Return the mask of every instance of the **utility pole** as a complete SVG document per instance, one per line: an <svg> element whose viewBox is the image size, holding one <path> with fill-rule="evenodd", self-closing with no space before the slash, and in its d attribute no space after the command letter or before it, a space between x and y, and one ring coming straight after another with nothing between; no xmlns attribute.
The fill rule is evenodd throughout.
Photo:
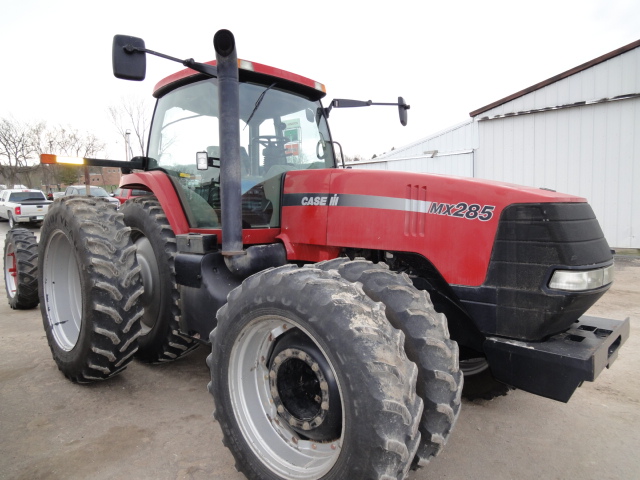
<svg viewBox="0 0 640 480"><path fill-rule="evenodd" d="M125 160L128 161L130 160L130 130L126 130L125 133Z"/></svg>

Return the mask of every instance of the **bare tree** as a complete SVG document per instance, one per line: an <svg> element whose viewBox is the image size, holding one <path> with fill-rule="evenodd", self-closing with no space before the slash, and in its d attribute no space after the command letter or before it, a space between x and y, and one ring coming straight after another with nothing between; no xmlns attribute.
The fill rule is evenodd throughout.
<svg viewBox="0 0 640 480"><path fill-rule="evenodd" d="M134 141L129 140L129 146L133 155L144 155L146 151L146 141L148 132L150 125L151 109L146 99L131 97L122 98L120 105L108 107L108 112L110 120L116 128L117 132L121 135L127 146L127 132L132 132L135 138Z"/></svg>
<svg viewBox="0 0 640 480"><path fill-rule="evenodd" d="M358 162L363 160L361 156L359 154L355 154L357 155L351 156L345 155L344 158L345 162L348 163L354 162Z"/></svg>
<svg viewBox="0 0 640 480"><path fill-rule="evenodd" d="M45 129L45 122L23 123L10 116L10 118L0 118L0 174L6 181L10 185L21 183L25 183L30 186L32 182L31 176L33 171L37 169L33 164L29 165L29 161L34 161L37 150L36 140Z"/></svg>
<svg viewBox="0 0 640 480"><path fill-rule="evenodd" d="M36 154L51 153L61 155L79 157L94 157L105 148L105 144L97 138L94 134L87 132L83 133L72 127L59 125L55 127L47 129L43 129L37 139L36 146Z"/></svg>
<svg viewBox="0 0 640 480"><path fill-rule="evenodd" d="M61 176L68 176L68 171L58 166L39 165L38 154L47 153L70 156L91 157L105 149L105 144L94 135L90 133L83 133L70 126L60 126L48 128L44 121L28 122L22 122L12 117L0 118L0 174L8 185L25 184L30 187L39 186L41 182L47 185L63 183Z"/></svg>
<svg viewBox="0 0 640 480"><path fill-rule="evenodd" d="M94 134L87 132L83 133L70 126L65 126L59 125L49 129L44 129L39 136L36 143L36 150L37 154L46 153L75 157L95 157L97 154L105 149L105 144L97 138ZM43 182L47 185L54 184L58 185L75 181L80 171L78 167L67 166L63 165L43 165Z"/></svg>

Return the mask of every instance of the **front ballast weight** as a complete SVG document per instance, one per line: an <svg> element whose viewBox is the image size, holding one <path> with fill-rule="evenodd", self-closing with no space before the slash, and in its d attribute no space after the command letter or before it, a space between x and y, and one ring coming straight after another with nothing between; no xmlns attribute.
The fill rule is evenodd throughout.
<svg viewBox="0 0 640 480"><path fill-rule="evenodd" d="M54 360L63 374L73 382L86 383L109 378L123 370L132 359L138 347L137 339L141 333L140 319L144 312L138 301L143 292L139 268L136 258L136 248L131 241L129 228L124 225L123 216L106 199L72 196L59 199L51 207L43 223L38 251L39 295L44 328Z"/></svg>

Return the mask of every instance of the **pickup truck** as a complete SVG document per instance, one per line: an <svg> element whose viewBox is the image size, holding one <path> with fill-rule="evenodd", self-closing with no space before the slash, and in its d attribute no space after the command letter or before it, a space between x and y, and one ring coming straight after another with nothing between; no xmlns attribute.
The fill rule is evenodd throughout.
<svg viewBox="0 0 640 480"><path fill-rule="evenodd" d="M51 202L47 200L44 194L41 190L27 189L5 189L0 194L0 221L8 220L11 228L17 223L31 223L38 224L42 222Z"/></svg>

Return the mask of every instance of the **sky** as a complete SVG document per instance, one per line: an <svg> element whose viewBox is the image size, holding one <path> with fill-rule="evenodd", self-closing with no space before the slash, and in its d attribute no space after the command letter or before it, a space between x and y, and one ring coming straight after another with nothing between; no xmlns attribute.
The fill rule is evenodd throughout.
<svg viewBox="0 0 640 480"><path fill-rule="evenodd" d="M470 119L469 112L640 39L640 2L636 0L540 0L533 2L490 0L462 0L370 2L358 1L221 1L111 0L105 3L82 0L0 0L0 118L11 117L23 121L45 121L51 125L67 125L96 135L107 143L107 158L124 158L124 147L108 117L107 107L120 105L127 98L147 98L150 111L153 107L152 90L159 80L183 68L179 64L148 55L146 80L138 83L115 79L111 69L111 44L115 33L143 37L147 48L176 57L205 62L215 58L212 40L216 31L225 27L234 33L239 58L259 62L311 78L326 85L325 107L333 97L395 103L400 95L410 104L408 126L401 127L395 107L373 107L333 110L329 121L334 139L342 144L345 155L371 158Z"/></svg>

